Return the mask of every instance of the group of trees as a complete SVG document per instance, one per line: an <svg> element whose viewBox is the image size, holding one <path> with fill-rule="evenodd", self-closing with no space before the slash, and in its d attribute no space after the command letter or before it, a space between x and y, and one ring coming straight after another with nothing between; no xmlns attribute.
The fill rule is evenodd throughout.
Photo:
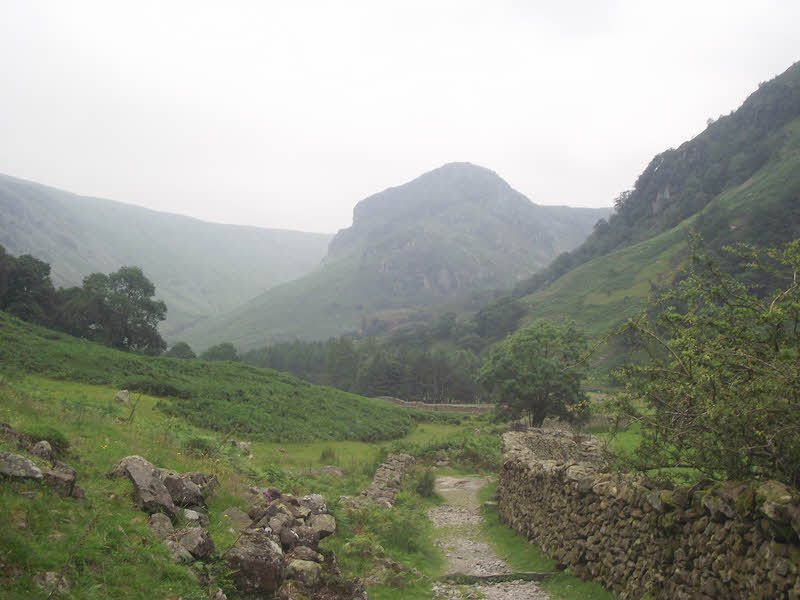
<svg viewBox="0 0 800 600"><path fill-rule="evenodd" d="M158 325L165 317L167 308L163 301L154 300L155 288L138 267L123 267L111 274L94 273L84 278L82 286L56 289L50 278L50 265L30 255L12 256L0 245L0 309L22 319L116 348L159 355L167 346L158 332Z"/></svg>

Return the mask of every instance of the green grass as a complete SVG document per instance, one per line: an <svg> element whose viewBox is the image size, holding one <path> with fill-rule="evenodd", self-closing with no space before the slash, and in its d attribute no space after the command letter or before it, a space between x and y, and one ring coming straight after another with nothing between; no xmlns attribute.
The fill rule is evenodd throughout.
<svg viewBox="0 0 800 600"><path fill-rule="evenodd" d="M241 364L150 357L117 351L23 322L0 312L0 374L33 373L54 379L123 388L164 397L158 407L166 414L182 418L197 426L252 439L281 442L298 442L320 440L350 440L373 441L399 438L413 430L413 418L409 410L381 400L366 398L331 388L315 386L285 374Z"/></svg>
<svg viewBox="0 0 800 600"><path fill-rule="evenodd" d="M497 508L482 506L481 510L484 520L484 531L498 555L505 560L515 571L553 572L557 564L540 549L526 540L525 536L516 533L500 521ZM554 600L612 600L617 597L598 584L582 580L565 572L561 572L540 583L540 588ZM482 504L496 493L496 484L491 484L479 490L479 500Z"/></svg>

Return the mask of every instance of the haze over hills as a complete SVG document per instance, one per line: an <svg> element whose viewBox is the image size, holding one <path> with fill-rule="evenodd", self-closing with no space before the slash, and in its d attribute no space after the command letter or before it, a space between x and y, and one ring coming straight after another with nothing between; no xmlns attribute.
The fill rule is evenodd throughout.
<svg viewBox="0 0 800 600"><path fill-rule="evenodd" d="M168 306L167 321L161 326L162 334L171 335L199 319L228 311L275 285L298 277L312 270L324 256L331 235L209 223L185 216L158 212L108 200L82 196L0 174L0 242L12 255L31 254L51 265L53 282L58 286L80 285L82 278L93 272L111 272L128 265L140 266L156 287L157 294Z"/></svg>
<svg viewBox="0 0 800 600"><path fill-rule="evenodd" d="M377 311L433 306L475 290L510 286L548 264L555 256L580 244L600 217L608 216L610 210L535 205L492 171L467 163L451 163L425 174L404 185L388 189L360 201L354 210L353 226L338 232L321 267L304 277L272 289L230 313L183 331L180 337L199 347L227 340L244 349L287 339L320 339L358 330L363 318Z"/></svg>

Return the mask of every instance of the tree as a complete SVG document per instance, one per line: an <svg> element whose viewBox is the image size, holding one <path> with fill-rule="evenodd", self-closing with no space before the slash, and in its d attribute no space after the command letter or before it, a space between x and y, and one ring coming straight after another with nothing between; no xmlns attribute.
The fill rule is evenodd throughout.
<svg viewBox="0 0 800 600"><path fill-rule="evenodd" d="M155 354L159 354L166 348L166 344L158 332L158 323L165 319L167 309L164 302L152 298L155 294L155 287L144 275L140 267L123 267L107 276L101 273L94 273L86 277L83 282L83 292L80 298L73 299L73 309L85 314L89 337L112 347Z"/></svg>
<svg viewBox="0 0 800 600"><path fill-rule="evenodd" d="M239 361L240 359L237 351L234 345L229 342L225 342L213 346L209 348L199 356L202 360L211 361Z"/></svg>
<svg viewBox="0 0 800 600"><path fill-rule="evenodd" d="M185 359L193 359L197 358L196 354L191 348L188 343L181 341L173 345L164 355L166 357Z"/></svg>
<svg viewBox="0 0 800 600"><path fill-rule="evenodd" d="M583 373L576 365L586 345L584 335L577 330L574 323L559 324L541 320L515 333L492 347L489 358L478 373L477 382L485 388L503 412L515 418L525 416L531 426L540 426L547 416L556 416L570 420L578 416L586 406L586 395L580 390Z"/></svg>
<svg viewBox="0 0 800 600"><path fill-rule="evenodd" d="M739 479L768 476L796 486L800 481L800 239L778 248L763 250L743 246L736 252L748 270L762 274L761 281L776 282L781 275L784 282L770 289L744 282L721 270L712 259L699 253L695 239L689 270L677 285L654 300L652 310L629 322L625 327L651 355L648 364L627 366L620 375L627 387L619 399L618 408L622 420L641 424L642 441L632 463L641 470L671 467L691 467L709 478Z"/></svg>
<svg viewBox="0 0 800 600"><path fill-rule="evenodd" d="M8 256L3 253L5 275L1 276L5 284L5 292L0 299L0 309L10 313L24 320L42 324L48 324L49 316L53 306L55 290L50 279L50 265L30 255L23 255L18 257Z"/></svg>

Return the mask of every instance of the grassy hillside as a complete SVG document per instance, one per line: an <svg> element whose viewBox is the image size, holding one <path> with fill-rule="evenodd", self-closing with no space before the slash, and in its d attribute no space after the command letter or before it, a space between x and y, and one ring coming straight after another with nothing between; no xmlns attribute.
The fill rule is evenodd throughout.
<svg viewBox="0 0 800 600"><path fill-rule="evenodd" d="M391 439L404 435L412 428L412 420L408 411L384 401L365 398L330 388L315 386L281 373L240 364L149 357L121 352L22 322L0 312L0 373L34 373L55 379L112 386L162 396L159 408L166 414L182 417L192 424L221 432L247 436L254 439L278 441Z"/></svg>
<svg viewBox="0 0 800 600"><path fill-rule="evenodd" d="M599 218L608 214L608 209L579 209L535 205L491 171L465 163L455 163L432 171L405 185L389 189L363 200L355 207L353 227L340 231L331 243L328 255L320 268L305 277L272 289L230 313L186 330L183 335L192 345L201 348L227 339L243 350L292 339L315 340L362 329L362 319L371 319L381 311L427 307L446 303L475 290L507 287L544 266L559 253L579 245Z"/></svg>
<svg viewBox="0 0 800 600"><path fill-rule="evenodd" d="M561 256L545 269L517 286L516 295L522 296L544 288L569 270L597 258L664 233L701 211L720 195L735 189L746 182L763 168L784 158L788 146L796 145L796 126L791 125L800 115L800 63L796 63L775 79L761 84L738 109L715 121L711 121L705 131L675 149L670 149L654 157L631 190L622 194L615 202L616 212L605 222L599 223L587 240L575 250ZM772 215L779 228L783 227L780 215ZM765 228L773 227L765 222Z"/></svg>
<svg viewBox="0 0 800 600"><path fill-rule="evenodd" d="M54 283L58 286L80 285L83 277L93 272L113 272L122 266L139 265L156 287L158 297L168 304L167 320L162 327L162 334L174 341L182 328L202 318L228 311L275 285L298 277L312 270L325 255L331 235L207 223L187 217L153 211L107 200L80 196L0 174L0 243L13 255L31 254L51 265Z"/></svg>
<svg viewBox="0 0 800 600"><path fill-rule="evenodd" d="M574 268L545 288L523 298L530 308L529 318L574 318L592 335L604 334L624 318L635 314L642 308L651 286L668 278L685 257L690 228L694 228L701 234L708 249L718 251L722 245L739 242L772 245L800 237L800 117L781 129L782 144L771 161L745 182L718 195L703 210L671 229L654 237L600 257Z"/></svg>

